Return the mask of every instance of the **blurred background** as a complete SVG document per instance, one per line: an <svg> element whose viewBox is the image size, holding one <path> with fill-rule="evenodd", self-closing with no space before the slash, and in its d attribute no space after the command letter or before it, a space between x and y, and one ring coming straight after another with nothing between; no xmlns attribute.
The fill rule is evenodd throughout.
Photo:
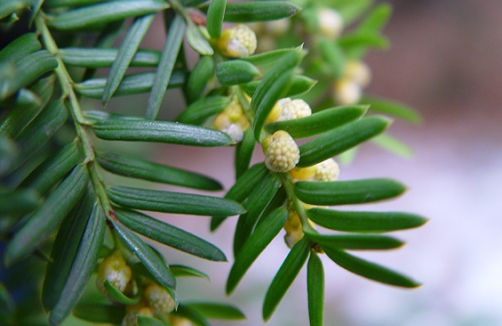
<svg viewBox="0 0 502 326"><path fill-rule="evenodd" d="M365 325L436 326L461 325L502 325L502 131L502 19L502 2L497 0L472 1L466 0L392 0L395 11L385 31L393 44L387 52L371 52L367 59L373 73L373 80L367 92L406 103L418 110L424 117L424 122L418 126L397 121L390 129L390 133L407 142L416 152L411 160L397 157L371 145L363 145L353 164L341 168L340 180L380 177L394 178L409 186L408 192L399 199L365 208L379 210L397 210L417 213L431 219L423 228L395 234L408 243L400 250L377 253L365 253L358 255L408 274L424 284L416 290L404 290L379 284L348 273L323 257L326 276L325 325L361 326ZM225 297L223 288L231 265L201 261L173 251L164 250L170 262L191 264L208 272L212 281L181 280L179 292L182 299L192 299L201 296L240 305L248 317L247 321L235 323L215 323L215 325L263 325L261 309L264 293L288 251L280 235L256 262L231 297ZM157 159L166 163L200 172L211 173L228 188L232 183L232 147L215 150L191 148L182 154L176 154L168 147L163 147ZM274 326L303 326L308 324L304 269L267 325ZM214 235L208 232L209 219L195 217L176 217L163 215L158 218L194 229L195 233L220 246L230 258L234 221L228 220ZM258 151L254 159L260 160Z"/></svg>

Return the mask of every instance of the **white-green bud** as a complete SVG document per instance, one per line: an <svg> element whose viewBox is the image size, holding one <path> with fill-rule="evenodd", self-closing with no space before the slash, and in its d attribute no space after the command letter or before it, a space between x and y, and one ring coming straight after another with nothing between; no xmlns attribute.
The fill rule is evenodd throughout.
<svg viewBox="0 0 502 326"><path fill-rule="evenodd" d="M346 78L343 78L335 82L333 89L334 91L334 96L337 103L341 105L347 105L354 104L358 103L361 98L362 94L362 89L358 84L351 80Z"/></svg>
<svg viewBox="0 0 502 326"><path fill-rule="evenodd" d="M285 98L278 101L279 106L281 107L281 111L277 120L278 121L283 121L296 119L305 117L310 116L312 112L310 106L304 100L300 99L291 100L290 98Z"/></svg>
<svg viewBox="0 0 502 326"><path fill-rule="evenodd" d="M277 37L280 36L288 31L291 25L289 17L285 19L281 19L279 20L269 21L265 22L264 26L266 33L273 35Z"/></svg>
<svg viewBox="0 0 502 326"><path fill-rule="evenodd" d="M99 266L98 275L96 279L98 290L107 296L107 292L104 286L104 281L106 280L121 292L125 291L127 285L131 279L132 275L131 269L126 263L122 256L118 253L114 253L103 260Z"/></svg>
<svg viewBox="0 0 502 326"><path fill-rule="evenodd" d="M153 283L146 288L144 292L144 297L153 311L154 315L158 316L162 316L167 314L173 311L176 307L176 303L167 290L157 284Z"/></svg>
<svg viewBox="0 0 502 326"><path fill-rule="evenodd" d="M318 181L334 181L338 179L339 173L340 172L338 164L332 159L331 158L326 160L315 165L315 174L314 172L313 180Z"/></svg>
<svg viewBox="0 0 502 326"><path fill-rule="evenodd" d="M351 60L353 61L348 61L345 65L343 74L345 78L351 80L357 84L362 88L366 87L370 83L371 79L371 71L367 64L362 61L358 60Z"/></svg>
<svg viewBox="0 0 502 326"><path fill-rule="evenodd" d="M257 46L257 42L256 35L253 30L245 25L239 24L231 28L224 30L220 38L217 42L217 46L221 53L226 56L235 58L246 57L254 53Z"/></svg>
<svg viewBox="0 0 502 326"><path fill-rule="evenodd" d="M343 28L343 20L340 14L335 10L327 8L323 8L318 11L319 32L324 36L329 38L333 40L337 39L342 32Z"/></svg>
<svg viewBox="0 0 502 326"><path fill-rule="evenodd" d="M300 154L298 146L292 137L286 131L278 130L273 135L266 137L262 144L263 149L265 156L265 164L271 171L278 172L287 172L293 169L299 161L300 157Z"/></svg>
<svg viewBox="0 0 502 326"><path fill-rule="evenodd" d="M153 314L151 308L143 301L142 301L134 305L131 305L126 307L126 314L123 319L122 322L121 326L137 326L137 322L138 316L142 316L153 317Z"/></svg>

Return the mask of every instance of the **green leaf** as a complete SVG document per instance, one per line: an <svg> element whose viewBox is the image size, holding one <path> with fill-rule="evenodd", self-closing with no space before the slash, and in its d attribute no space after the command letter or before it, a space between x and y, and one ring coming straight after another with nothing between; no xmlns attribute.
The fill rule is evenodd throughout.
<svg viewBox="0 0 502 326"><path fill-rule="evenodd" d="M254 150L256 144L253 133L252 129L250 127L244 131L242 141L238 143L236 147L234 161L236 178L237 180L248 170Z"/></svg>
<svg viewBox="0 0 502 326"><path fill-rule="evenodd" d="M308 103L313 103L317 106L314 107L314 112L324 108L325 107L320 107L319 104L316 104L320 99L326 96L325 91L332 85L332 81L329 81L322 79L317 83L316 84L309 92L301 96L302 99ZM326 105L326 109L334 105L332 103L334 103L333 99L328 98L326 101L329 101L330 105ZM313 70L318 70L314 68Z"/></svg>
<svg viewBox="0 0 502 326"><path fill-rule="evenodd" d="M224 96L220 96L216 95L200 99L188 106L176 119L176 121L189 124L201 124L208 118L223 111L226 106L230 103L230 97Z"/></svg>
<svg viewBox="0 0 502 326"><path fill-rule="evenodd" d="M25 149L23 147L23 152L29 154L33 152L37 149L61 127L67 119L68 115L67 109L64 105L62 100L54 100L44 110L33 119L22 121L23 124L27 123L27 126L22 129L22 131L16 134L16 140L20 145L30 147ZM12 123L21 123L21 120L16 118ZM24 111L25 114L30 113L29 111Z"/></svg>
<svg viewBox="0 0 502 326"><path fill-rule="evenodd" d="M46 5L52 8L55 7L70 7L86 5L102 2L102 0L45 0L43 5Z"/></svg>
<svg viewBox="0 0 502 326"><path fill-rule="evenodd" d="M15 139L38 115L45 107L51 96L53 91L54 75L50 75L49 77L40 79L29 90L25 89L20 89L14 97L4 102L6 107L11 108L0 123L0 135Z"/></svg>
<svg viewBox="0 0 502 326"><path fill-rule="evenodd" d="M243 204L247 211L247 215L245 221L245 227L252 230L262 215L264 210L273 198L281 186L280 176L276 173L271 173L261 180L261 181L254 189L251 193L248 200Z"/></svg>
<svg viewBox="0 0 502 326"><path fill-rule="evenodd" d="M261 142L261 134L264 123L273 107L277 101L284 96L288 88L287 84L288 84L293 73L294 67L298 65L303 57L303 53L300 51L299 51L286 54L279 63L265 75L260 84L254 93L252 98L251 105L252 110L255 112L255 118L253 122L253 127L255 139L259 142Z"/></svg>
<svg viewBox="0 0 502 326"><path fill-rule="evenodd" d="M2 193L0 197L0 216L4 215L13 214L25 214L30 212L39 206L40 202L40 197L38 193L33 189L22 189L11 192Z"/></svg>
<svg viewBox="0 0 502 326"><path fill-rule="evenodd" d="M68 116L68 113L61 100L57 100L48 105L19 135L16 140L17 144L20 149L20 151L15 162L10 167L10 172L29 159L41 146L47 142L65 122Z"/></svg>
<svg viewBox="0 0 502 326"><path fill-rule="evenodd" d="M96 323L100 323L121 324L126 312L125 310L125 306L119 305L105 304L83 303L79 303L73 311L73 315L84 320Z"/></svg>
<svg viewBox="0 0 502 326"><path fill-rule="evenodd" d="M183 214L204 215L222 215L226 216L237 215L245 212L244 208L239 204L233 201L227 199L200 195L180 193L145 189L122 187L112 187L108 189L108 194L111 200L126 207L154 211Z"/></svg>
<svg viewBox="0 0 502 326"><path fill-rule="evenodd" d="M10 266L15 262L27 256L39 246L59 224L72 208L81 198L88 182L88 175L85 167L78 165L72 172L58 187L54 192L52 192L42 206L32 214L25 224L19 229L9 243L5 252L4 262L6 266Z"/></svg>
<svg viewBox="0 0 502 326"><path fill-rule="evenodd" d="M254 134L256 141L262 142L264 137L262 129L269 114L272 110L274 106L279 99L284 98L291 85L290 81L294 71L294 67L282 73L280 76L279 76L263 98L263 100L257 105L255 118L253 122L253 126ZM258 92L259 88L255 91ZM261 85L259 86L263 85L263 80Z"/></svg>
<svg viewBox="0 0 502 326"><path fill-rule="evenodd" d="M18 149L15 143L10 139L1 135L0 136L0 177L3 176L15 160L18 152Z"/></svg>
<svg viewBox="0 0 502 326"><path fill-rule="evenodd" d="M181 277L200 277L205 279L209 281L210 279L208 275L192 267L181 265L170 265L170 267L171 271L176 278Z"/></svg>
<svg viewBox="0 0 502 326"><path fill-rule="evenodd" d="M374 30L368 31L358 31L350 33L344 34L338 41L339 46L346 50L350 53L350 52L354 47L358 49L362 48L366 49L370 48L387 49L389 46L389 42L387 38Z"/></svg>
<svg viewBox="0 0 502 326"><path fill-rule="evenodd" d="M370 279L383 283L401 287L412 288L420 286L420 284L406 276L371 262L358 258L340 250L328 247L322 249L326 252L328 257L341 267L349 271L364 277Z"/></svg>
<svg viewBox="0 0 502 326"><path fill-rule="evenodd" d="M373 11L362 21L358 28L358 29L363 30L378 30L383 28L387 23L392 13L392 6L388 3L382 3L377 5Z"/></svg>
<svg viewBox="0 0 502 326"><path fill-rule="evenodd" d="M201 99L205 89L208 82L214 74L215 66L214 59L210 56L201 56L199 60L194 67L192 71L188 80L187 91L187 100L189 104L193 103ZM187 108L182 114L182 115L189 109Z"/></svg>
<svg viewBox="0 0 502 326"><path fill-rule="evenodd" d="M85 118L91 122L95 123L96 122L104 120L113 119L130 120L143 121L145 120L143 116L139 116L127 115L116 113L106 111L96 110L88 110L82 112Z"/></svg>
<svg viewBox="0 0 502 326"><path fill-rule="evenodd" d="M11 42L0 51L0 62L5 62L13 60L17 61L23 58L33 52L41 49L42 47L41 43L38 40L38 35L35 33L26 33Z"/></svg>
<svg viewBox="0 0 502 326"><path fill-rule="evenodd" d="M121 83L113 96L126 95L130 95L148 92L151 90L155 77L155 73L151 72L146 73L132 74L124 77ZM102 96L106 82L106 78L97 78L84 81L84 82L75 84L75 90L83 96L96 99L100 99ZM185 81L185 72L181 70L174 70L172 73L168 88L172 88L181 87Z"/></svg>
<svg viewBox="0 0 502 326"><path fill-rule="evenodd" d="M54 185L60 180L72 169L78 164L81 158L81 155L76 142L71 142L63 147L54 155L50 156L41 164L22 182L21 186L27 188L36 189L40 194L44 194Z"/></svg>
<svg viewBox="0 0 502 326"><path fill-rule="evenodd" d="M224 19L227 22L240 22L247 23L252 22L276 20L293 16L302 10L296 4L286 1L269 1L263 2L257 1L259 2L237 2L227 3Z"/></svg>
<svg viewBox="0 0 502 326"><path fill-rule="evenodd" d="M216 68L216 76L221 85L225 86L229 86L241 84L246 83L254 79L260 75L259 70L252 64L246 61L242 60L232 60L219 63Z"/></svg>
<svg viewBox="0 0 502 326"><path fill-rule="evenodd" d="M252 55L247 57L239 58L250 63L256 66L265 66L275 64L279 62L285 55L292 52L296 52L303 49L303 46L298 47L281 49L279 49L270 51Z"/></svg>
<svg viewBox="0 0 502 326"><path fill-rule="evenodd" d="M106 228L106 219L102 210L96 201L95 203L92 212L89 218L83 235L80 240L79 246L65 285L61 294L60 299L50 314L49 320L52 325L58 325L69 314L76 305L89 281L97 262L102 244L104 239Z"/></svg>
<svg viewBox="0 0 502 326"><path fill-rule="evenodd" d="M211 326L207 319L199 313L189 307L184 305L185 304L180 304L174 314L177 315L181 316L190 320L194 325L199 326Z"/></svg>
<svg viewBox="0 0 502 326"><path fill-rule="evenodd" d="M237 222L233 237L233 254L235 258L239 253L243 246L246 242L249 237L252 233L252 229L247 227L246 226L246 220L247 214L241 214L238 219Z"/></svg>
<svg viewBox="0 0 502 326"><path fill-rule="evenodd" d="M25 8L29 5L29 2L25 0L4 0L0 6L0 20L14 13L15 12Z"/></svg>
<svg viewBox="0 0 502 326"><path fill-rule="evenodd" d="M402 241L392 237L379 235L348 235L344 234L326 235L310 231L305 231L305 236L314 242L320 244L323 248L327 246L331 248L339 249L360 250L377 250L398 248L404 244Z"/></svg>
<svg viewBox="0 0 502 326"><path fill-rule="evenodd" d="M209 319L232 320L241 320L246 318L242 311L232 305L222 303L206 302L184 302L184 306L188 307L201 315Z"/></svg>
<svg viewBox="0 0 502 326"><path fill-rule="evenodd" d="M104 48L104 49L112 47L115 42L117 37L122 31L123 26L126 20L119 20L104 25L99 32L97 36L94 44L94 48ZM87 68L82 76L82 80L92 79L96 73L97 69L93 68ZM113 58L117 57L115 52L115 54ZM114 62L112 61L109 66ZM97 97L101 99L101 96Z"/></svg>
<svg viewBox="0 0 502 326"><path fill-rule="evenodd" d="M385 133L373 138L372 141L374 143L378 146L392 153L400 156L406 158L411 158L414 154L412 149L407 145L403 142L396 138L388 134Z"/></svg>
<svg viewBox="0 0 502 326"><path fill-rule="evenodd" d="M368 106L364 105L348 105L324 110L303 118L275 122L271 123L266 126L267 131L272 134L276 131L281 130L285 130L294 138L304 138L314 136L328 131L358 119L366 113Z"/></svg>
<svg viewBox="0 0 502 326"><path fill-rule="evenodd" d="M266 74L258 86L255 92L254 92L251 104L252 109L256 112L257 108L267 94L269 90L279 77L292 68L296 67L301 61L301 60L305 53L298 49L289 53L285 54L277 65Z"/></svg>
<svg viewBox="0 0 502 326"><path fill-rule="evenodd" d="M170 324L155 318L146 316L138 315L137 318L137 325L140 326L170 326Z"/></svg>
<svg viewBox="0 0 502 326"><path fill-rule="evenodd" d="M110 120L100 121L92 125L93 130L97 137L108 140L135 141L160 142L187 145L208 147L229 145L233 142L228 135L222 132L206 128L164 121L147 121L131 120L109 119Z"/></svg>
<svg viewBox="0 0 502 326"><path fill-rule="evenodd" d="M152 14L141 17L137 17L129 29L125 37L114 61L107 79L103 93L102 100L105 106L111 98L121 82L142 40L153 21L154 15Z"/></svg>
<svg viewBox="0 0 502 326"><path fill-rule="evenodd" d="M140 292L139 292L132 298L130 298L125 295L121 292L107 280L105 279L104 283L104 287L106 290L111 299L112 299L117 302L126 305L133 305L139 302L142 298L142 296Z"/></svg>
<svg viewBox="0 0 502 326"><path fill-rule="evenodd" d="M20 88L25 87L36 81L40 77L44 74L56 68L58 64L54 56L49 52L45 50L41 50L29 54L21 58L17 63L12 78L8 78L0 84L0 100L3 100L17 92Z"/></svg>
<svg viewBox="0 0 502 326"><path fill-rule="evenodd" d="M302 95L303 95L311 90L317 83L317 81L311 78L304 76L293 76L292 78L290 87L287 93L286 92L286 97L296 97Z"/></svg>
<svg viewBox="0 0 502 326"><path fill-rule="evenodd" d="M119 20L108 23L102 27L97 36L94 45L94 49L102 48L104 49L111 48L114 44L116 40L119 35L123 30L125 23L125 19L123 20ZM86 71L83 79L90 78L92 77L94 73L89 73L92 71Z"/></svg>
<svg viewBox="0 0 502 326"><path fill-rule="evenodd" d="M33 3L32 6L29 21L29 25L30 27L33 23L35 19L39 14L41 8L44 2L44 0L33 0L32 3Z"/></svg>
<svg viewBox="0 0 502 326"><path fill-rule="evenodd" d="M397 212L368 212L346 211L337 211L314 207L306 211L308 218L317 224L329 229L348 232L386 232L414 228L422 225L428 221L425 218L412 214Z"/></svg>
<svg viewBox="0 0 502 326"><path fill-rule="evenodd" d="M215 246L208 242L188 232L141 213L129 210L120 209L116 209L116 214L120 222L130 229L147 237L169 246L199 257L214 261L227 261L223 252Z"/></svg>
<svg viewBox="0 0 502 326"><path fill-rule="evenodd" d="M182 17L180 15L176 15L169 28L166 42L160 58L159 64L156 72L147 106L145 115L148 120L154 120L158 113L167 88L170 81L173 70L183 39L185 24Z"/></svg>
<svg viewBox="0 0 502 326"><path fill-rule="evenodd" d="M133 251L147 269L157 281L161 285L168 288L176 288L176 279L163 259L137 235L113 219L111 221L116 231L131 251Z"/></svg>
<svg viewBox="0 0 502 326"><path fill-rule="evenodd" d="M298 274L308 257L310 249L306 240L302 239L293 246L274 278L270 286L267 291L263 305L262 312L263 318L266 322L270 318L273 313L288 289Z"/></svg>
<svg viewBox="0 0 502 326"><path fill-rule="evenodd" d="M81 200L66 217L60 226L50 254L50 259L47 264L42 291L42 303L46 311L51 311L60 299L61 293L65 285L79 246L79 242L84 232L95 201L95 193L88 190Z"/></svg>
<svg viewBox="0 0 502 326"><path fill-rule="evenodd" d="M207 19L206 24L209 35L213 38L216 39L220 38L221 34L222 26L226 8L226 0L213 0L209 5L207 15Z"/></svg>
<svg viewBox="0 0 502 326"><path fill-rule="evenodd" d="M312 251L307 264L307 285L308 305L310 326L323 326L324 292L324 274L322 262L316 253Z"/></svg>
<svg viewBox="0 0 502 326"><path fill-rule="evenodd" d="M130 17L134 17L152 14L170 7L166 2L159 0L128 0L130 1L110 2L100 3L88 6L72 9L58 14L48 19L47 24L60 30L73 30L82 29L123 19Z"/></svg>
<svg viewBox="0 0 502 326"><path fill-rule="evenodd" d="M345 59L343 51L338 45L338 44L330 40L326 39L322 39L319 43L319 49L324 60L324 61L328 63L331 69L331 73L334 79L338 79L342 77L345 64Z"/></svg>
<svg viewBox="0 0 502 326"><path fill-rule="evenodd" d="M35 93L30 90L23 88L21 88L15 95L8 99L0 102L0 109L10 110L9 113L15 110L21 110L29 112L33 110L34 114L28 118L26 118L23 122L27 120L35 117L41 109L42 101L40 97ZM25 124L20 126L21 128L25 128ZM6 122L2 121L2 125Z"/></svg>
<svg viewBox="0 0 502 326"><path fill-rule="evenodd" d="M301 167L312 166L341 153L379 134L383 132L391 124L388 119L380 117L369 117L358 120L349 123L325 133L317 138L309 142L299 146L300 152L300 160L297 166Z"/></svg>
<svg viewBox="0 0 502 326"><path fill-rule="evenodd" d="M290 81L290 87L284 97L289 97L298 96L307 93L310 89L316 85L317 81L305 76L293 75ZM253 96L257 88L261 82L261 79L256 81L252 81L248 83L239 85L244 92L250 96Z"/></svg>
<svg viewBox="0 0 502 326"><path fill-rule="evenodd" d="M407 189L403 185L395 181L388 179L362 179L364 180L325 182L312 182L302 181L296 182L294 190L299 199L304 202L315 205L334 205L355 204L372 202L392 198L402 194Z"/></svg>
<svg viewBox="0 0 502 326"><path fill-rule="evenodd" d="M269 175L270 171L266 167L264 163L257 163L247 170L236 182L229 190L225 196L225 198L231 199L239 202L243 202L252 192L265 177Z"/></svg>
<svg viewBox="0 0 502 326"><path fill-rule="evenodd" d="M373 110L399 118L417 124L422 122L422 118L419 113L407 106L398 102L380 98L372 96L365 96L361 101L361 103L369 104L372 110Z"/></svg>
<svg viewBox="0 0 502 326"><path fill-rule="evenodd" d="M226 293L228 294L232 293L234 289L252 264L260 254L277 235L283 227L287 219L287 208L284 206L274 210L270 215L263 219L263 222L259 223L255 230L244 244L236 258L228 277L226 287Z"/></svg>
<svg viewBox="0 0 502 326"><path fill-rule="evenodd" d="M139 159L112 153L98 153L97 160L101 167L113 173L125 176L130 177L157 182L182 186L196 189L209 190L222 190L223 188L219 182L206 176L192 172L171 167Z"/></svg>
<svg viewBox="0 0 502 326"><path fill-rule="evenodd" d="M51 98L53 93L54 87L54 83L56 79L56 75L51 73L48 77L40 78L30 89L30 90L38 95L42 102L40 105L40 109L46 108L45 107Z"/></svg>
<svg viewBox="0 0 502 326"><path fill-rule="evenodd" d="M67 65L90 68L104 68L111 67L115 61L119 52L119 49L88 48L73 48L61 48L58 53L65 64ZM160 53L159 51L149 50L137 50L129 64L132 67L155 67L159 64Z"/></svg>
<svg viewBox="0 0 502 326"><path fill-rule="evenodd" d="M4 284L0 283L0 312L4 312L8 313L13 311L15 307L15 303L13 299L4 285Z"/></svg>
<svg viewBox="0 0 502 326"><path fill-rule="evenodd" d="M257 226L264 222L264 221L269 214L270 214L276 209L281 207L287 203L287 195L285 190L282 186L277 192L265 209L262 215L262 218L258 221Z"/></svg>
<svg viewBox="0 0 502 326"><path fill-rule="evenodd" d="M343 5L337 6L336 9L339 12L343 19L344 24L347 26L357 19L366 11L370 8L372 4L373 4L371 0L351 0L349 1L344 1Z"/></svg>
<svg viewBox="0 0 502 326"><path fill-rule="evenodd" d="M250 195L253 190L270 172L265 166L264 163L257 163L252 167L245 172L229 190L225 195L224 198L231 199L241 203ZM210 229L213 231L217 229L226 218L227 217L221 216L216 216L211 219ZM254 143L254 136L253 141Z"/></svg>
<svg viewBox="0 0 502 326"><path fill-rule="evenodd" d="M181 4L186 7L196 7L205 2L207 1L205 0L180 0Z"/></svg>
<svg viewBox="0 0 502 326"><path fill-rule="evenodd" d="M211 56L215 53L213 49L197 25L196 26L190 18L187 22L188 26L186 34L187 43L189 44L192 49L201 55L206 56Z"/></svg>

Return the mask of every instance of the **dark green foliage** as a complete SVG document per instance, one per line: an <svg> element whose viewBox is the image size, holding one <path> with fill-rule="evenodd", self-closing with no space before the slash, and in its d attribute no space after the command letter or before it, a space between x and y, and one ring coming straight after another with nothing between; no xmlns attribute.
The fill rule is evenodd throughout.
<svg viewBox="0 0 502 326"><path fill-rule="evenodd" d="M215 39L220 37L221 35L222 24L224 19L226 7L226 0L215 0L210 3L208 8L207 17L207 29L210 36Z"/></svg>
<svg viewBox="0 0 502 326"><path fill-rule="evenodd" d="M179 124L171 122L159 121L148 121L130 120L108 119L110 120L100 121L92 125L94 133L100 138L108 140L137 141L141 141L158 142L197 146L221 146L231 144L232 140L225 134L221 132L201 127Z"/></svg>
<svg viewBox="0 0 502 326"><path fill-rule="evenodd" d="M352 272L362 276L379 282L402 287L416 287L420 285L419 283L403 275L381 266L361 259L348 254L341 250L333 248L329 246L324 246L323 248L329 258L342 267Z"/></svg>
<svg viewBox="0 0 502 326"><path fill-rule="evenodd" d="M119 220L125 225L131 229L147 237L172 247L200 257L215 261L227 261L223 252L213 245L185 231L150 217L144 214L130 210L117 209L116 214Z"/></svg>
<svg viewBox="0 0 502 326"><path fill-rule="evenodd" d="M258 256L268 245L279 232L284 225L287 217L287 212L284 206L275 210L266 217L263 222L259 224L253 233L245 243L236 258L228 277L226 288L227 295L228 294L232 293L236 286L254 261Z"/></svg>
<svg viewBox="0 0 502 326"><path fill-rule="evenodd" d="M196 189L211 190L221 190L222 186L219 182L211 178L196 173L159 164L140 159L125 156L113 153L98 153L97 160L102 167L110 172L125 176L169 184L183 186Z"/></svg>
<svg viewBox="0 0 502 326"><path fill-rule="evenodd" d="M310 326L323 326L324 284L324 272L321 260L315 252L311 252L307 265L307 282L308 304Z"/></svg>
<svg viewBox="0 0 502 326"><path fill-rule="evenodd" d="M355 204L371 202L392 198L402 194L406 189L403 185L395 181L387 179L366 179L366 180L327 182L307 182L301 181L296 183L295 192L299 199L307 203L315 205L334 205Z"/></svg>
<svg viewBox="0 0 502 326"><path fill-rule="evenodd" d="M301 157L298 165L302 167L309 166L319 163L329 158L342 153L347 150L381 133L390 125L391 121L380 117L368 117L347 124L327 132L313 140L300 146Z"/></svg>
<svg viewBox="0 0 502 326"><path fill-rule="evenodd" d="M303 266L309 254L308 242L304 238L295 244L279 269L267 291L263 305L263 319L268 320L269 319L288 289L291 285Z"/></svg>
<svg viewBox="0 0 502 326"><path fill-rule="evenodd" d="M266 21L279 19L293 16L301 10L298 6L290 2L284 1L267 1L267 3L248 1L250 2L245 2L227 3L224 20L228 22L243 22Z"/></svg>
<svg viewBox="0 0 502 326"><path fill-rule="evenodd" d="M294 140L313 137L299 146L287 149L300 156L297 168L319 169L318 165L336 155L345 155L367 140L402 156L411 156L411 150L398 139L384 133L390 124L389 118L365 115L373 111L416 123L422 119L412 108L390 100L364 95L346 102L337 89L341 81L358 82L361 92L367 76L350 76L349 64L358 62L369 49L385 49L389 42L381 31L390 17L391 7L386 4L373 5L371 0L331 1L306 0L303 9L288 1L253 1L241 2L185 0L140 0L118 1L78 0L8 0L0 2L0 23L2 31L21 33L0 51L0 237L6 246L1 258L8 273L21 273L15 280L0 279L0 320L9 326L29 324L60 325L70 314L92 323L121 324L136 319L139 326L171 325L171 318L185 318L197 326L211 326L209 319L241 320L246 318L238 307L217 301L178 302L177 277L209 278L204 271L166 259L150 243L154 241L197 257L221 263L227 260L225 253L213 244L186 230L138 210L211 217L210 228L213 232L227 217L239 215L234 234L222 233L224 240L234 239L234 260L226 285L227 294L232 293L256 259L284 228L286 243L291 249L266 292L262 313L265 320L269 319L307 260L307 294L310 326L323 326L324 292L324 273L320 254L324 252L333 262L354 273L379 282L402 287L415 287L420 284L401 274L348 254L344 250L385 250L400 247L404 242L381 233L418 227L428 221L420 216L399 212L343 211L303 205L331 205L360 204L393 198L405 192L404 185L386 178L349 181L316 181L299 169L294 174L271 172L270 161L256 163L255 149L268 136L282 130ZM205 147L235 146L234 169L225 173L236 178L224 195L206 195L197 192L224 190L209 166L201 173L154 162L137 149L147 142ZM254 33L244 28L230 40L222 22L250 23L262 21L271 23L257 27L258 44L268 37L274 49L254 54ZM346 25L353 24L349 32L327 36L317 13L322 8L336 9ZM187 105L173 121L156 120L161 110L171 109L172 101L165 98L167 89L180 89ZM154 285L176 309L171 312L150 314L151 308L170 305L149 302L147 287ZM130 116L125 108L113 108L113 98L127 95L140 111ZM302 113L282 107L284 98L304 99L311 107ZM146 34L160 36L160 51L144 48ZM25 286L35 293L24 302L17 302L16 291ZM164 20L165 35L152 30L155 15ZM325 233L314 230L309 219L325 229L351 233ZM181 151L162 145L166 156L182 155ZM164 184L147 187L133 184L138 179ZM125 155L115 141L120 141L129 149ZM193 51L199 54L197 62L189 62ZM143 104L135 94L148 93ZM197 224L208 221L186 216ZM86 98L102 100L91 106ZM280 147L274 155L287 157ZM185 187L180 192L171 186ZM171 187L162 191L155 186Z"/></svg>
<svg viewBox="0 0 502 326"><path fill-rule="evenodd" d="M341 211L329 210L321 208L313 208L306 211L308 216L314 223L329 229L348 232L386 232L417 227L425 223L427 220L419 216L413 214L397 212L378 212L356 211Z"/></svg>

